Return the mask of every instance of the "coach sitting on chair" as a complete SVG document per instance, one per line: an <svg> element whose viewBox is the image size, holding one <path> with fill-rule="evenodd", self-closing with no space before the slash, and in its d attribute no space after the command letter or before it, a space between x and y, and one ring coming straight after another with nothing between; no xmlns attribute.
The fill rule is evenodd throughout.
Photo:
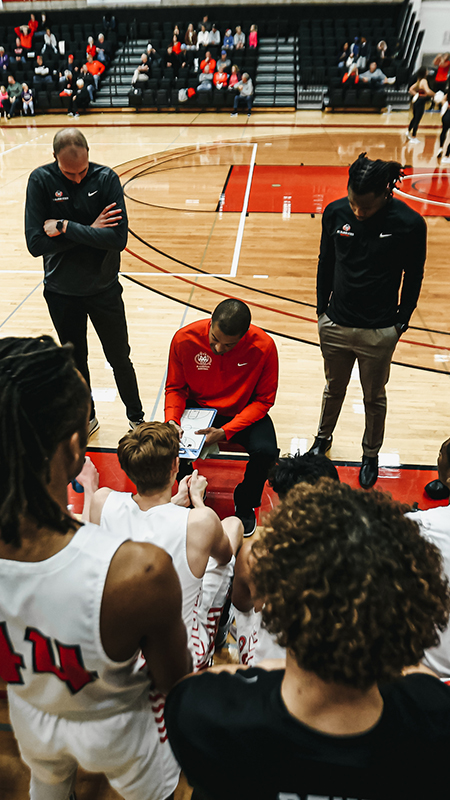
<svg viewBox="0 0 450 800"><path fill-rule="evenodd" d="M173 338L170 350L166 386L165 421L174 423L181 433L181 417L186 407L215 407L218 412L211 427L198 432L206 434L205 444L211 445L226 439L243 445L250 455L243 481L234 489L235 514L243 521L245 535L250 536L256 528L255 508L260 506L263 487L270 467L278 454L275 431L268 412L275 400L278 381L278 358L275 343L263 330L250 324L251 316L248 306L238 299L227 299L217 306L211 318L192 323L178 331Z"/></svg>

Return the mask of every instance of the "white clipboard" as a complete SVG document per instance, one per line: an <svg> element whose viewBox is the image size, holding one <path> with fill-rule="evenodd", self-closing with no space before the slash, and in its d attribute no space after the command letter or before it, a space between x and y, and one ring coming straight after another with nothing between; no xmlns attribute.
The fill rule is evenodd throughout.
<svg viewBox="0 0 450 800"><path fill-rule="evenodd" d="M196 434L195 431L211 427L213 421L217 413L217 409L207 408L189 408L184 411L180 422L183 433L180 443L179 457L194 460L198 458L203 447L206 438L206 434Z"/></svg>

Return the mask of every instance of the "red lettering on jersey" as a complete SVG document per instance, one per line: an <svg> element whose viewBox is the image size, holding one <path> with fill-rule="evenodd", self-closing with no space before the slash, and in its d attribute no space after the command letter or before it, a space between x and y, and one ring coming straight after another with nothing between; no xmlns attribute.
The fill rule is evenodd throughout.
<svg viewBox="0 0 450 800"><path fill-rule="evenodd" d="M6 622L0 622L0 677L5 683L20 684L24 683L20 670L25 667L23 656L14 651L8 632Z"/></svg>
<svg viewBox="0 0 450 800"><path fill-rule="evenodd" d="M88 684L96 679L98 675L95 671L90 672L85 669L81 652L79 645L68 645L62 644L55 640L60 666L56 665L50 637L45 637L40 631L28 627L25 634L25 639L31 642L33 646L32 656L33 660L33 669L35 673L52 673L59 679L65 682L71 693L75 694Z"/></svg>

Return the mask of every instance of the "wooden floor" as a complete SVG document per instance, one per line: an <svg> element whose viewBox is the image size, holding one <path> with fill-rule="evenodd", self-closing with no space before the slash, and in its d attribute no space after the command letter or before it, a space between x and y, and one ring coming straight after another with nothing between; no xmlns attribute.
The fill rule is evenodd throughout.
<svg viewBox="0 0 450 800"><path fill-rule="evenodd" d="M317 342L314 308L314 287L320 229L320 214L251 213L247 216L235 276L231 274L241 213L224 213L219 200L231 165L249 164L256 143L256 164L347 166L364 150L373 158L396 159L415 168L436 169L440 116L426 113L419 133L420 145L407 144L404 134L410 116L404 112L379 115L336 115L317 112L255 112L250 119L219 114L95 114L80 119L79 125L90 142L91 160L116 167L124 183L139 173L139 178L126 185L131 234L122 261L123 285L133 356L147 419L162 419L164 378L168 349L172 335L181 326L205 316L224 296L239 296L251 305L254 322L273 331L280 355L280 385L273 415L282 453L310 444L316 431L324 379L322 361ZM388 464L435 464L440 442L449 435L450 293L447 259L450 252L450 230L446 217L429 217L429 249L423 293L410 330L397 351L388 389L388 418L382 455ZM57 129L70 123L65 116L48 115L28 121L0 121L0 336L54 333L42 295L42 263L27 253L23 231L24 198L29 171L52 159L52 139ZM95 334L89 331L90 364L100 428L90 444L112 448L127 429L125 413ZM332 457L337 460L359 460L364 418L360 385L355 370L335 435ZM6 701L0 699L0 796L6 800L23 800L27 795L27 770L20 762L12 735L7 729ZM117 796L100 779L82 775L78 794L81 800L112 800ZM178 800L190 795L181 787ZM438 170L446 180L447 169Z"/></svg>

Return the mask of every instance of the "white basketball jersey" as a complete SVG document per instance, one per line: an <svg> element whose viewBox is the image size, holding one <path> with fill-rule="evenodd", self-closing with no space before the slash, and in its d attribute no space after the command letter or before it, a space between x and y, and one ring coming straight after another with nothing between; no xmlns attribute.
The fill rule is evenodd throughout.
<svg viewBox="0 0 450 800"><path fill-rule="evenodd" d="M164 549L171 557L182 587L182 614L189 640L192 632L194 608L202 586L202 579L194 576L190 569L187 558L187 528L189 509L169 503L153 507L146 511L142 511L134 500L131 494L112 491L108 496L104 504L101 517L101 525L111 531L125 531L131 540L143 542L150 542Z"/></svg>
<svg viewBox="0 0 450 800"><path fill-rule="evenodd" d="M262 617L261 612L256 612L253 608L248 612L241 612L235 609L235 618L238 648L239 648L239 660L242 665L255 666L261 661L266 658L275 659L283 659L287 656L285 649L279 646L276 641L274 636L269 633L262 625Z"/></svg>
<svg viewBox="0 0 450 800"><path fill-rule="evenodd" d="M79 529L66 547L52 557L39 562L23 562L0 559L0 675L8 684L8 689L39 710L69 719L99 719L127 710L149 692L150 682L138 652L130 661L115 663L105 654L100 637L100 611L106 576L115 551L130 537L125 533L112 535L89 522Z"/></svg>

